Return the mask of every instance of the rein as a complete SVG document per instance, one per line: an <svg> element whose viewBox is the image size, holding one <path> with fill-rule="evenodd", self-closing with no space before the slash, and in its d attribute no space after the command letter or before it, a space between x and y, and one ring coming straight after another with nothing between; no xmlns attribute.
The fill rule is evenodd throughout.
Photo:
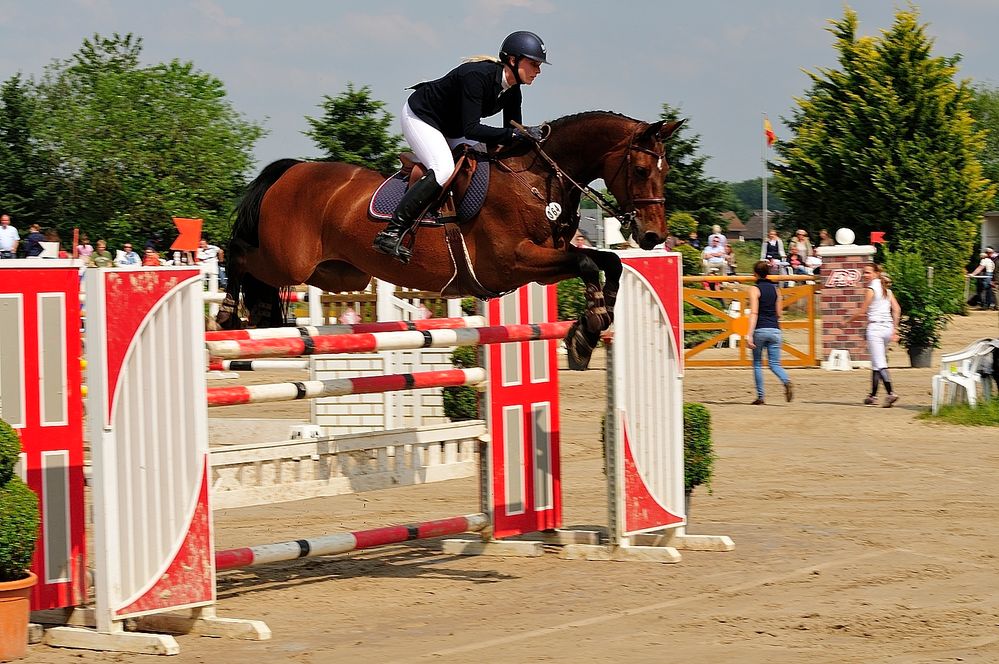
<svg viewBox="0 0 999 664"><path fill-rule="evenodd" d="M637 217L637 205L665 204L665 197L647 198L631 198L632 210L625 212L622 208L588 185L581 184L568 175L543 149L540 143L534 142L533 149L548 165L564 189L566 180L577 190L592 201L605 212L619 220L623 237L629 237L633 231L633 226ZM626 159L622 161L612 180L616 180L622 169L630 165L632 151L637 151L652 155L658 159L660 170L666 155L635 144L640 128L636 128L629 142ZM625 171L625 190L630 194L630 168ZM544 198L536 187L530 187L532 193L544 202ZM530 186L524 179L503 164L504 168L527 185ZM514 126L523 129L519 124L514 122Z"/></svg>

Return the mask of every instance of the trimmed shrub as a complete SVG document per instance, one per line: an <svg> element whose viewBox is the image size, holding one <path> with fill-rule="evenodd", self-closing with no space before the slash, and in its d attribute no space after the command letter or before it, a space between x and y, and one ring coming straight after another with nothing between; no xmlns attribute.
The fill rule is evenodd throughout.
<svg viewBox="0 0 999 664"><path fill-rule="evenodd" d="M452 421L461 421L479 418L479 391L473 386L453 386L443 388L442 396L444 413ZM479 366L478 346L462 346L457 348L452 352L451 361L454 366L460 368L470 368Z"/></svg>
<svg viewBox="0 0 999 664"><path fill-rule="evenodd" d="M13 475L13 468L21 449L19 437L10 425L0 419L0 495L0 582L23 579L31 562L39 532L39 507L37 495L17 477Z"/></svg>
<svg viewBox="0 0 999 664"><path fill-rule="evenodd" d="M701 251L688 244L682 244L677 246L673 249L680 253L682 258L682 272L685 276L702 274L702 266Z"/></svg>
<svg viewBox="0 0 999 664"><path fill-rule="evenodd" d="M683 405L684 450L684 467L685 489L690 490L699 485L703 484L707 486L710 494L715 456L711 436L711 418L709 410L702 403L688 402Z"/></svg>

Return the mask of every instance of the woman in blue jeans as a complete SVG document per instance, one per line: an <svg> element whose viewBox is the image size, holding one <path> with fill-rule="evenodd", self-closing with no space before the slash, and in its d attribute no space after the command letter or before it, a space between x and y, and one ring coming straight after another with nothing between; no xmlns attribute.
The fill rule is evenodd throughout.
<svg viewBox="0 0 999 664"><path fill-rule="evenodd" d="M769 266L768 261L758 261L754 266L754 272L757 278L756 284L750 288L750 315L748 332L746 337L747 345L753 352L753 367L757 398L751 405L763 405L765 401L762 362L763 352L766 348L769 367L783 384L786 401L790 402L793 397L793 387L789 377L781 365L781 353L782 335L779 322L782 316L782 300L780 292L775 283L768 280Z"/></svg>

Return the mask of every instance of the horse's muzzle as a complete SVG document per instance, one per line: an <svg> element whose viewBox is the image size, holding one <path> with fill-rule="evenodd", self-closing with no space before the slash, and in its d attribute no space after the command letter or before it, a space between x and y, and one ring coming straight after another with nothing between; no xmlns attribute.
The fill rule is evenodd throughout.
<svg viewBox="0 0 999 664"><path fill-rule="evenodd" d="M657 233L649 231L643 234L638 242L641 249L646 250L650 250L665 240Z"/></svg>

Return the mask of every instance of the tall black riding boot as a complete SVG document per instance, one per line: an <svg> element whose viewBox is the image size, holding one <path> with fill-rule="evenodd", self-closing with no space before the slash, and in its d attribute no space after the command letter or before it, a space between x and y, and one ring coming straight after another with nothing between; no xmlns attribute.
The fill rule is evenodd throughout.
<svg viewBox="0 0 999 664"><path fill-rule="evenodd" d="M378 251L393 256L404 263L408 263L411 257L411 251L402 245L405 233L412 227L414 223L426 210L440 192L442 187L436 181L433 170L428 170L426 174L409 188L398 205L391 220L386 228L375 237L373 247Z"/></svg>

